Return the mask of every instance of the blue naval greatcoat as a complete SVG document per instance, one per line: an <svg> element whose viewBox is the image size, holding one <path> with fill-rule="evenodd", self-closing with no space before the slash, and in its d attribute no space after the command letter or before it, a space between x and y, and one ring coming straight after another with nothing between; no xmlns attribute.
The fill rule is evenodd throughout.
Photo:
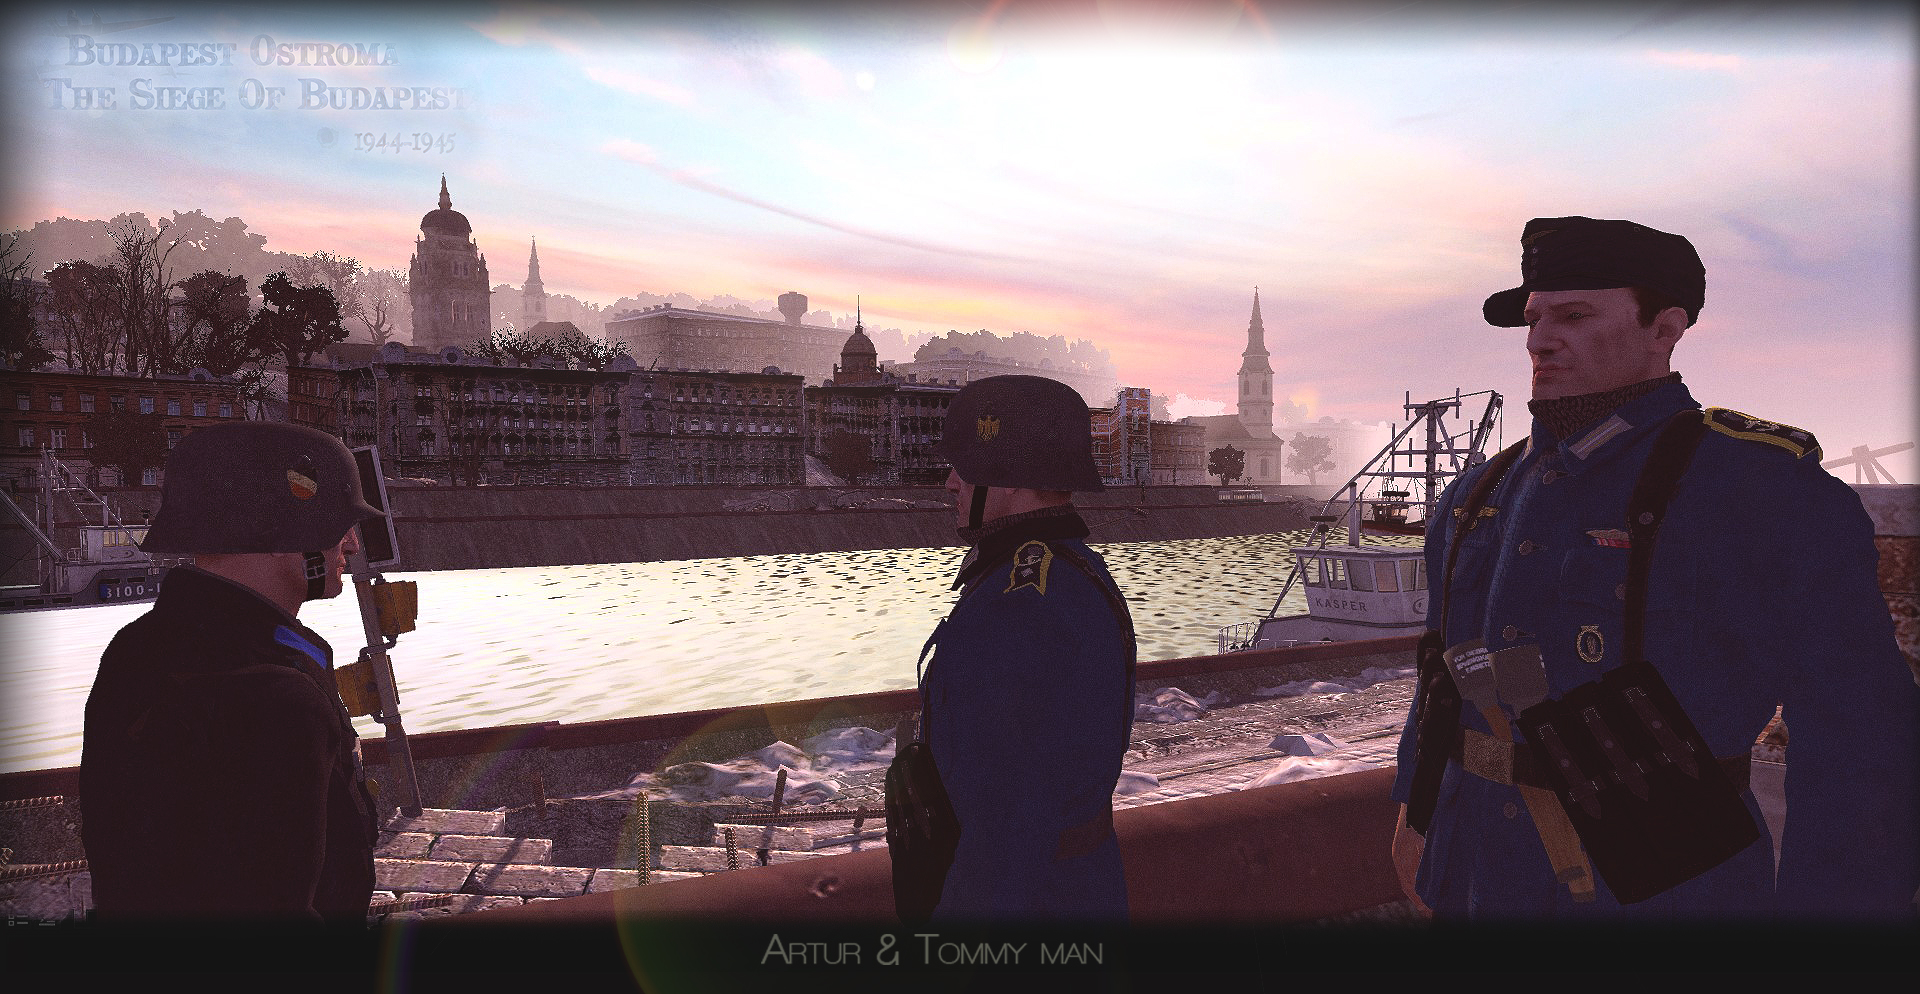
<svg viewBox="0 0 1920 994"><path fill-rule="evenodd" d="M1087 532L1076 514L1015 523L983 541L960 575L967 589L928 642L936 648L925 672L922 729L961 827L958 846L933 920L1040 920L1125 921L1127 897L1118 844L1110 825L1112 797L1129 742L1132 714L1131 630L1104 591L1062 556L1077 553L1105 587L1114 586L1101 557L1078 538Z"/></svg>
<svg viewBox="0 0 1920 994"><path fill-rule="evenodd" d="M1761 915L1801 918L1911 915L1919 880L1920 690L1898 647L1886 602L1878 589L1873 526L1852 488L1819 467L1820 452L1707 430L1659 529L1648 582L1645 653L1718 757L1743 755L1782 703L1789 732L1785 822L1776 887L1773 844L1750 791L1742 795L1761 832L1759 841L1710 871L1643 902L1621 906L1596 875L1597 900L1578 905L1556 880L1518 790L1467 773L1455 759L1444 772L1415 887L1438 915L1475 918L1633 917L1719 920ZM1626 531L1626 504L1657 432L1670 416L1700 407L1677 381L1625 404L1611 417L1561 442L1537 422L1526 449L1487 502L1497 510L1463 538L1453 578L1446 645L1482 637L1489 649L1537 643L1554 699L1624 663L1622 622L1628 550L1591 532ZM1457 507L1485 469L1465 472L1443 495L1424 549L1432 586L1439 595ZM1401 740L1395 800L1410 797L1415 732L1410 720ZM1581 630L1592 625L1601 635L1599 660L1582 660ZM1466 704L1461 724L1489 733L1485 719ZM1440 596L1429 604L1429 628L1439 627Z"/></svg>

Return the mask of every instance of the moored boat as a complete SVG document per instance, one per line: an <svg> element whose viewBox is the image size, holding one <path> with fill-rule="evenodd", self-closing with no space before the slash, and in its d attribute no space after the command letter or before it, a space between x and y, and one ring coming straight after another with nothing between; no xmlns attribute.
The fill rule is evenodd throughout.
<svg viewBox="0 0 1920 994"><path fill-rule="evenodd" d="M41 497L31 514L0 491L0 504L23 525L37 555L35 584L0 587L0 613L153 600L168 569L191 562L190 557L151 557L138 547L148 531L145 524L130 525L71 469L42 448ZM62 543L56 536L73 536Z"/></svg>
<svg viewBox="0 0 1920 994"><path fill-rule="evenodd" d="M1387 445L1328 500L1321 514L1312 516L1314 531L1309 544L1292 548L1291 570L1266 617L1221 628L1218 634L1219 653L1287 647L1303 643L1356 640L1420 634L1426 623L1428 581L1422 548L1417 545L1365 541L1368 533L1420 537L1448 481L1486 457L1485 447L1502 410L1502 397L1492 390L1462 395L1457 390L1454 396L1417 404L1406 401L1407 422ZM1461 431L1449 431L1445 420L1448 414L1458 415L1466 398L1486 396L1482 416ZM1303 584L1308 613L1280 616L1280 605L1297 584ZM1345 543L1330 544L1334 523L1345 518ZM1425 426L1423 444L1414 445L1415 430ZM1402 481L1412 481L1418 492L1398 488ZM1418 520L1408 520L1409 510L1420 509ZM1363 517L1363 507L1371 507L1372 517Z"/></svg>

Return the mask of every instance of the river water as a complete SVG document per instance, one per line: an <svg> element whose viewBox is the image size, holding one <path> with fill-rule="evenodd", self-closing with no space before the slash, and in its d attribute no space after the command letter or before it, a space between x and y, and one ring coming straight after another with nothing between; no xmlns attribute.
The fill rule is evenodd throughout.
<svg viewBox="0 0 1920 994"><path fill-rule="evenodd" d="M956 595L948 589L963 550L947 547L620 564L390 574L419 583L419 625L392 650L403 718L409 733L543 721L577 722L913 687L918 650ZM1288 547L1307 541L1306 531L1267 535L1096 545L1130 602L1142 661L1212 654L1218 627L1262 616L1286 579ZM134 603L0 615L0 772L78 766L85 703L102 650L118 630L150 607ZM341 598L305 604L300 619L332 643L338 663L352 662L365 639L351 587ZM362 717L354 723L364 737L382 735L382 726ZM1305 601L1296 588L1281 613L1304 613ZM1378 539L1417 546L1417 538Z"/></svg>

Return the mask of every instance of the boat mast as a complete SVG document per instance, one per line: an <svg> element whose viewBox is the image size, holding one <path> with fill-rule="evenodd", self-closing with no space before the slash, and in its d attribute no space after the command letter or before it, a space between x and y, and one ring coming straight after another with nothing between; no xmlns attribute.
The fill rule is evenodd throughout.
<svg viewBox="0 0 1920 994"><path fill-rule="evenodd" d="M44 517L44 531L49 540L49 549L53 548L51 541L54 532L53 489L53 468L50 446L41 446L41 477L43 492L41 506ZM56 559L51 559L40 577L43 592L51 593L58 589L64 589L64 565Z"/></svg>

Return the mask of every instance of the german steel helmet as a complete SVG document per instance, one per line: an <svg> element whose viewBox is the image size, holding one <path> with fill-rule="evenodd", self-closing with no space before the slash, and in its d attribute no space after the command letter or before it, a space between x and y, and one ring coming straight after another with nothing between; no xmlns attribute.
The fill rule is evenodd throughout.
<svg viewBox="0 0 1920 994"><path fill-rule="evenodd" d="M313 428L282 423L229 422L196 430L177 444L167 458L161 505L140 547L147 552L198 554L311 552L333 548L358 521L383 515L363 500L357 466L350 451L337 437Z"/></svg>
<svg viewBox="0 0 1920 994"><path fill-rule="evenodd" d="M950 402L938 450L966 483L979 486L1065 491L1095 491L1104 489L1093 459L1090 417L1086 404L1074 389L1054 379L1027 375L1003 375L976 380L964 386Z"/></svg>

